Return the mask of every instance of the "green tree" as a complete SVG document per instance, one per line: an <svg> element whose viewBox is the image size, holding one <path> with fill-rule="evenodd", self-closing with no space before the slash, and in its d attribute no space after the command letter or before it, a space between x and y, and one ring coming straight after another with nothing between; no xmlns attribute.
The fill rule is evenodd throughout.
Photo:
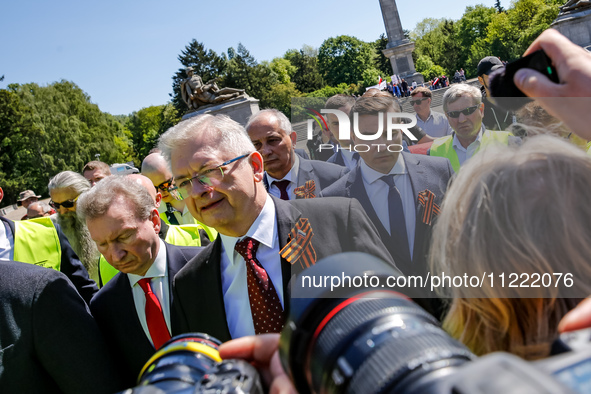
<svg viewBox="0 0 591 394"><path fill-rule="evenodd" d="M495 2L495 6L494 6L498 13L501 13L505 11L505 10L502 6L500 0L496 0Z"/></svg>
<svg viewBox="0 0 591 394"><path fill-rule="evenodd" d="M181 52L178 58L183 67L179 68L172 77L173 81L172 87L173 91L170 95L174 106L178 113L182 114L186 112L188 108L182 98L180 90L181 83L187 78L186 69L189 66L193 68L195 74L199 75L205 83L206 82L216 77L224 77L227 63L225 54L219 55L214 51L210 49L206 49L203 44L193 39Z"/></svg>
<svg viewBox="0 0 591 394"><path fill-rule="evenodd" d="M319 69L327 83L332 86L342 83L356 83L363 80L363 71L369 68L373 67L375 54L373 46L354 37L342 35L337 37L329 38L324 41L319 49L318 60Z"/></svg>
<svg viewBox="0 0 591 394"><path fill-rule="evenodd" d="M297 70L297 68L291 64L291 63L288 59L282 58L275 58L268 64L272 71L277 75L278 81L281 84L287 84L291 83L291 79Z"/></svg>
<svg viewBox="0 0 591 394"><path fill-rule="evenodd" d="M140 161L146 156L152 148L154 148L160 135L180 121L176 110L172 104L148 107L132 113L129 117L125 125L126 129L129 130L135 151Z"/></svg>
<svg viewBox="0 0 591 394"><path fill-rule="evenodd" d="M393 72L390 60L383 54L382 50L386 49L388 39L385 34L381 34L379 38L374 42L375 54L375 67L380 73L384 79L388 76L390 76Z"/></svg>
<svg viewBox="0 0 591 394"><path fill-rule="evenodd" d="M310 46L305 45L299 50L293 49L288 51L284 54L284 58L290 61L290 62L296 69L294 73L291 77L291 80L299 91L304 93L308 93L321 88L326 85L318 67L318 51Z"/></svg>

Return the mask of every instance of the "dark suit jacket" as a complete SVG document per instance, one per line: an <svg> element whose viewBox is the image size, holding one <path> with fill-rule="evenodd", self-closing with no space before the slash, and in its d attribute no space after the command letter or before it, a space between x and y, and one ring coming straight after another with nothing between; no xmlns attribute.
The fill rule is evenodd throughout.
<svg viewBox="0 0 591 394"><path fill-rule="evenodd" d="M154 348L144 332L136 312L132 291L127 274L119 273L102 288L93 299L90 305L91 310L113 354L118 361L118 368L123 374L125 385L122 389L134 386L137 382L138 375L144 365L155 352ZM169 289L172 289L172 283L174 276L188 261L204 249L200 247L183 247L166 244L169 282Z"/></svg>
<svg viewBox="0 0 591 394"><path fill-rule="evenodd" d="M352 251L365 252L376 256L394 265L392 258L379 238L376 229L357 201L343 198L305 199L285 201L272 197L275 204L280 249L286 245L290 231L300 218L308 218L314 234L311 243L315 250L318 260L337 253ZM176 276L174 282L173 321L173 334L192 332L204 332L226 342L231 338L227 323L224 304L220 263L221 265L222 242L219 236L215 242L206 247L204 251L189 262ZM289 292L288 283L292 276L301 270L299 263L291 264L281 258L286 311L289 309Z"/></svg>
<svg viewBox="0 0 591 394"><path fill-rule="evenodd" d="M435 194L435 203L441 205L449 181L454 172L448 160L444 158L438 158L421 155L415 155L402 152L415 198L416 221L415 236L412 262L408 250L408 245L401 245L399 240L391 238L378 217L370 201L364 186L361 172L359 166L344 177L322 192L322 197L336 196L354 198L359 201L378 230L381 237L397 265L405 275L424 275L426 271L426 256L428 252L431 236L432 226L422 222L421 217L422 208L417 200L419 193L427 189ZM404 212L398 212L397 216L404 220Z"/></svg>
<svg viewBox="0 0 591 394"><path fill-rule="evenodd" d="M117 391L121 385L118 372L114 367L103 338L84 301L64 274L54 270L20 262L0 261L0 391L4 393L111 393Z"/></svg>
<svg viewBox="0 0 591 394"><path fill-rule="evenodd" d="M294 148L295 153L299 155L301 157L305 159L309 160L310 158L306 151L303 149L296 148L295 150Z"/></svg>
<svg viewBox="0 0 591 394"><path fill-rule="evenodd" d="M61 258L60 271L68 277L84 300L89 304L91 299L98 290L95 282L89 278L88 273L70 245L66 237L61 230L60 226L54 223L58 236L61 248ZM14 238L15 230L14 222L3 217L0 217L0 224L4 224L7 229L11 232ZM32 261L28 261L24 263L34 264L37 262Z"/></svg>
<svg viewBox="0 0 591 394"><path fill-rule="evenodd" d="M307 181L313 180L315 184L315 189L314 193L317 197L322 190L335 182L349 172L348 168L317 160L307 160L300 157L299 162L298 178L296 183L296 187L304 186ZM264 178L264 184L268 190L269 186L266 175Z"/></svg>

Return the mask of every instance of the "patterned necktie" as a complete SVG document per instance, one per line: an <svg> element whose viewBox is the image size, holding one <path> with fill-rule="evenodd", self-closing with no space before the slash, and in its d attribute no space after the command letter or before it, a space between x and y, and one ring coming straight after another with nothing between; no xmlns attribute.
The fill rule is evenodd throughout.
<svg viewBox="0 0 591 394"><path fill-rule="evenodd" d="M170 334L167 327L160 302L156 296L152 291L150 283L151 278L143 278L137 282L144 292L146 300L145 309L145 313L149 332L156 350L157 350L167 341L171 338Z"/></svg>
<svg viewBox="0 0 591 394"><path fill-rule="evenodd" d="M256 258L256 251L260 242L246 236L245 238L236 243L235 249L244 259L246 263L248 292L253 322L256 334L269 333L277 333L281 331L284 322L283 311L278 295L273 284L266 271Z"/></svg>
<svg viewBox="0 0 591 394"><path fill-rule="evenodd" d="M408 238L406 228L404 211L400 194L394 182L394 175L387 175L380 178L383 181L389 186L388 201L388 213L390 225L390 233L391 237L400 240L401 244L406 245L406 249L408 252Z"/></svg>
<svg viewBox="0 0 591 394"><path fill-rule="evenodd" d="M166 211L166 216L168 220L171 225L178 225L180 224L177 219L174 213L176 211L175 210L170 203L166 203L167 210Z"/></svg>
<svg viewBox="0 0 591 394"><path fill-rule="evenodd" d="M277 186L279 188L280 192L280 199L285 200L289 200L289 196L287 192L287 187L289 186L290 182L289 180L282 180L280 181L273 181L273 184Z"/></svg>

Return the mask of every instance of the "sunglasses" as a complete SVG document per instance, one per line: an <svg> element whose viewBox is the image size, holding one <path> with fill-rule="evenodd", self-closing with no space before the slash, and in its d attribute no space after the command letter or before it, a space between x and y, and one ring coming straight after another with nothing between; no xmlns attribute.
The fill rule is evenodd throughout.
<svg viewBox="0 0 591 394"><path fill-rule="evenodd" d="M170 189L169 188L173 185L173 178L170 178L170 179L156 186L155 187L160 190L166 192Z"/></svg>
<svg viewBox="0 0 591 394"><path fill-rule="evenodd" d="M79 196L74 199L68 200L67 200L61 203L53 202L55 201L50 200L49 205L53 208L57 210L58 209L61 207L63 207L67 209L73 208Z"/></svg>
<svg viewBox="0 0 591 394"><path fill-rule="evenodd" d="M429 98L419 98L421 99L411 100L410 103L412 106L421 104L424 101L428 99Z"/></svg>
<svg viewBox="0 0 591 394"><path fill-rule="evenodd" d="M461 114L465 114L463 115L468 116L474 113L480 106L481 105L473 105L475 106L471 106L459 111L451 111L447 112L447 115L451 118L458 118Z"/></svg>

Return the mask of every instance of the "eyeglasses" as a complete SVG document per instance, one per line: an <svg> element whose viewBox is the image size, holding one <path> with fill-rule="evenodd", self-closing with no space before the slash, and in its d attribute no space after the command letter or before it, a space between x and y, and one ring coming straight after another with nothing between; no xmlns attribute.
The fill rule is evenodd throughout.
<svg viewBox="0 0 591 394"><path fill-rule="evenodd" d="M67 200L61 203L53 202L55 201L50 200L49 205L53 208L57 210L58 209L61 207L63 207L67 209L73 208L79 196L76 197L76 198L69 200Z"/></svg>
<svg viewBox="0 0 591 394"><path fill-rule="evenodd" d="M161 191L167 192L169 189L173 184L173 178L170 178L170 179L156 186L155 187L155 188L160 190Z"/></svg>
<svg viewBox="0 0 591 394"><path fill-rule="evenodd" d="M468 116L474 113L480 106L481 105L473 105L475 106L471 106L459 111L451 111L447 112L447 115L451 118L458 118L461 114L465 114L463 115Z"/></svg>
<svg viewBox="0 0 591 394"><path fill-rule="evenodd" d="M193 180L197 180L203 186L210 188L218 184L222 181L224 174L223 167L237 161L250 155L251 154L245 154L230 160L226 161L219 165L211 169L205 171L201 174L196 175L179 183L178 186L172 186L168 191L178 200L182 200L189 196L193 187Z"/></svg>
<svg viewBox="0 0 591 394"><path fill-rule="evenodd" d="M415 100L411 100L410 103L412 106L421 104L424 101L428 99L428 97L426 98L422 98Z"/></svg>

